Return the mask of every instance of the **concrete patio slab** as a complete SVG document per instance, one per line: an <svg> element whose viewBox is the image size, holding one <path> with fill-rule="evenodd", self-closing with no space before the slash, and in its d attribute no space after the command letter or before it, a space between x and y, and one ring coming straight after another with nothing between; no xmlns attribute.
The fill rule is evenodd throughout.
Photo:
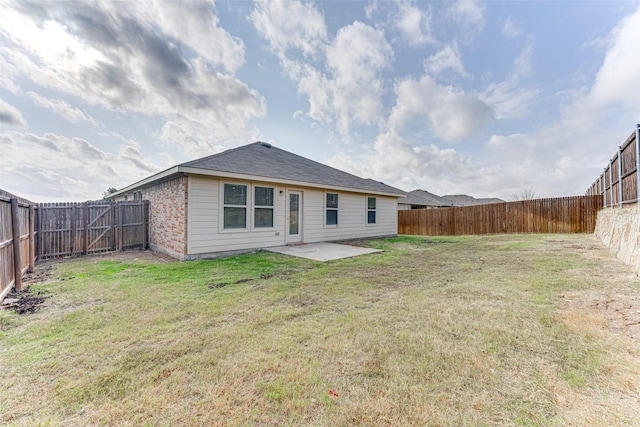
<svg viewBox="0 0 640 427"><path fill-rule="evenodd" d="M382 250L351 246L342 244L328 243L313 243L293 246L282 246L269 248L265 248L265 250L277 253L299 257L323 262L333 260L353 257L361 255L382 252Z"/></svg>

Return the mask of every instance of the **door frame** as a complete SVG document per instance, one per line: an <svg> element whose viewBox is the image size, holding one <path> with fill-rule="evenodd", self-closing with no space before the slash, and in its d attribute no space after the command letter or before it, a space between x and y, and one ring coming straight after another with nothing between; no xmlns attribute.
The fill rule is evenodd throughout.
<svg viewBox="0 0 640 427"><path fill-rule="evenodd" d="M286 244L294 244L303 242L303 191L294 189L287 189L286 191L285 230ZM290 194L298 194L298 234L292 235L289 233L290 229Z"/></svg>

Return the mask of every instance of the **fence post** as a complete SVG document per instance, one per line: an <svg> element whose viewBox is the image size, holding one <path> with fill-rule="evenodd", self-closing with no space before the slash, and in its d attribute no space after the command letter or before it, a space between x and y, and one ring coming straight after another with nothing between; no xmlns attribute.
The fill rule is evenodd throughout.
<svg viewBox="0 0 640 427"><path fill-rule="evenodd" d="M636 127L635 137L636 149L636 176L637 180L636 191L636 202L640 205L640 124L637 124Z"/></svg>
<svg viewBox="0 0 640 427"><path fill-rule="evenodd" d="M605 168L603 174L603 186L604 204L605 209L607 206L607 189L606 185L607 175L607 168Z"/></svg>
<svg viewBox="0 0 640 427"><path fill-rule="evenodd" d="M71 256L74 256L76 251L76 244L77 226L76 221L77 223L77 214L76 216L77 207L75 203L71 204L71 209L70 224L71 228L70 235L70 248Z"/></svg>
<svg viewBox="0 0 640 427"><path fill-rule="evenodd" d="M117 211L116 213L117 206L117 202L109 202L110 206L111 214L112 217L111 222L111 249L114 250L117 248L116 235L117 230L116 227Z"/></svg>
<svg viewBox="0 0 640 427"><path fill-rule="evenodd" d="M10 199L11 209L12 235L14 268L14 284L16 291L22 291L22 268L20 248L20 230L18 206L18 201L15 197Z"/></svg>
<svg viewBox="0 0 640 427"><path fill-rule="evenodd" d="M35 267L35 208L33 204L30 204L29 207L29 270L27 271L32 272Z"/></svg>
<svg viewBox="0 0 640 427"><path fill-rule="evenodd" d="M149 200L145 200L144 203L143 209L144 225L144 231L143 229L144 237L144 249L148 249L149 247L149 210L150 212Z"/></svg>
<svg viewBox="0 0 640 427"><path fill-rule="evenodd" d="M619 146L618 153L618 169L619 199L619 206L622 207L623 205L623 196L622 175L622 146Z"/></svg>
<svg viewBox="0 0 640 427"><path fill-rule="evenodd" d="M118 208L118 218L117 222L118 232L118 249L119 251L123 251L124 246L124 242L123 240L124 236L123 229L123 216L124 208L122 202L121 202L117 204Z"/></svg>
<svg viewBox="0 0 640 427"><path fill-rule="evenodd" d="M43 209L43 205L39 204L37 208L37 231L38 235L37 240L37 248L36 257L40 258L42 254L44 242L43 237L43 213L42 215Z"/></svg>
<svg viewBox="0 0 640 427"><path fill-rule="evenodd" d="M88 255L89 235L88 225L89 223L89 207L88 202L85 202L83 206L83 228L84 232L83 239L83 249L84 255Z"/></svg>
<svg viewBox="0 0 640 427"><path fill-rule="evenodd" d="M610 163L608 168L609 172L609 186L610 198L609 196L610 202L610 206L613 207L614 207L613 198L613 190L612 171L612 160L611 158Z"/></svg>

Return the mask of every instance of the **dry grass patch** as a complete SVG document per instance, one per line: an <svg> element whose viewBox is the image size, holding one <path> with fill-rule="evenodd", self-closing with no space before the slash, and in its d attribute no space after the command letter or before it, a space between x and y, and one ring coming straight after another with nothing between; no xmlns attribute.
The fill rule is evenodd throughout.
<svg viewBox="0 0 640 427"><path fill-rule="evenodd" d="M259 253L218 260L181 263L157 263L143 259L75 260L54 265L53 280L32 286L50 295L41 309L30 317L1 313L0 358L6 372L0 379L1 423L13 425L392 425L637 425L640 418L640 349L630 336L610 332L610 319L588 309L590 296L624 292L638 294L638 280L587 236L514 235L465 238L400 238L362 242L386 252L323 264L270 253Z"/></svg>

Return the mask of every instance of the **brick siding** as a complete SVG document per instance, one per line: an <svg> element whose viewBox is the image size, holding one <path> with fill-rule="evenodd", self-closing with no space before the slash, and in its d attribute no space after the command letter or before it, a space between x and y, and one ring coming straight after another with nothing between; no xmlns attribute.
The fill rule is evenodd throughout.
<svg viewBox="0 0 640 427"><path fill-rule="evenodd" d="M151 249L165 253L183 260L187 252L187 193L188 180L186 176L182 176L141 189L143 200L149 200L149 242ZM133 200L131 193L127 200ZM117 199L124 200L124 196Z"/></svg>

